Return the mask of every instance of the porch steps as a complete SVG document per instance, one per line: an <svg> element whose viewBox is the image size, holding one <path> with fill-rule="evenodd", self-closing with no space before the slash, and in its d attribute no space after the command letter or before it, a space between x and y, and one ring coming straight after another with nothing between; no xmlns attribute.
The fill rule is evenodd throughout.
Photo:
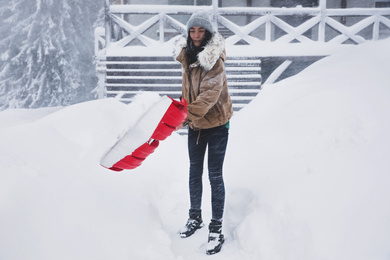
<svg viewBox="0 0 390 260"><path fill-rule="evenodd" d="M115 97L126 103L131 102L135 95L141 91L151 91L177 99L181 96L182 78L181 65L170 56L142 56L136 57L108 56L106 60L106 85L107 97ZM261 89L260 57L228 57L225 64L228 83L229 91L233 104L233 109L238 112L241 109L253 99Z"/></svg>

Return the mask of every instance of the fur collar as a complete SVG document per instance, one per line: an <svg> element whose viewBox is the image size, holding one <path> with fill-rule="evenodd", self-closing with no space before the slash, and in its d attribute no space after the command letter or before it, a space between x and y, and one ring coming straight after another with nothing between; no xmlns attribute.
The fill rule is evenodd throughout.
<svg viewBox="0 0 390 260"><path fill-rule="evenodd" d="M202 51L198 55L199 65L208 71L212 69L215 64L224 52L225 48L225 42L223 36L217 32L216 32ZM180 55L185 47L187 46L187 38L182 37L176 42L173 55L175 59L181 61Z"/></svg>

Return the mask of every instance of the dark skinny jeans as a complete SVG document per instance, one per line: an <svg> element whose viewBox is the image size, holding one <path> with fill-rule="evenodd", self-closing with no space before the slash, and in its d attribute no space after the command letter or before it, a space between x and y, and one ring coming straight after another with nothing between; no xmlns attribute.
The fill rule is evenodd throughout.
<svg viewBox="0 0 390 260"><path fill-rule="evenodd" d="M202 180L204 160L206 149L208 146L208 170L211 189L212 215L212 219L218 220L222 221L225 201L225 189L222 170L228 140L229 130L224 124L223 126L195 131L189 128L188 137L188 146L190 162L189 185L191 209L196 210L201 210L202 190L203 192Z"/></svg>

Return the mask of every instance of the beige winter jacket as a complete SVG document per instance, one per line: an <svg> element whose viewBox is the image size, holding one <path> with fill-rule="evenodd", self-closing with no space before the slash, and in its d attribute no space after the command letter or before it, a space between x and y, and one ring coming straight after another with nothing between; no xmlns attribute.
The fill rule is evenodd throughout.
<svg viewBox="0 0 390 260"><path fill-rule="evenodd" d="M232 102L228 93L228 89L224 63L226 59L226 55L224 47L224 39L219 33L215 33L204 49L198 56L198 61L188 66L185 54L186 38L182 38L176 43L176 47L174 53L175 59L182 64L183 71L182 76L182 96L188 103L188 115L187 120L190 127L195 130L211 128L226 124L231 118L233 113Z"/></svg>

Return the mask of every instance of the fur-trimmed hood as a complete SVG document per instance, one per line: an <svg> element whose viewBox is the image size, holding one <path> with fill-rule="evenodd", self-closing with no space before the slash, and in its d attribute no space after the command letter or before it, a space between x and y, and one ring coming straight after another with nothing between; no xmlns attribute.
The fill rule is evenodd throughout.
<svg viewBox="0 0 390 260"><path fill-rule="evenodd" d="M207 71L211 70L219 58L221 58L225 61L226 60L225 49L225 41L222 35L216 32L204 48L198 55L199 65ZM181 37L175 44L175 46L173 54L175 59L184 64L185 58L185 53L183 50L187 45L187 37Z"/></svg>

